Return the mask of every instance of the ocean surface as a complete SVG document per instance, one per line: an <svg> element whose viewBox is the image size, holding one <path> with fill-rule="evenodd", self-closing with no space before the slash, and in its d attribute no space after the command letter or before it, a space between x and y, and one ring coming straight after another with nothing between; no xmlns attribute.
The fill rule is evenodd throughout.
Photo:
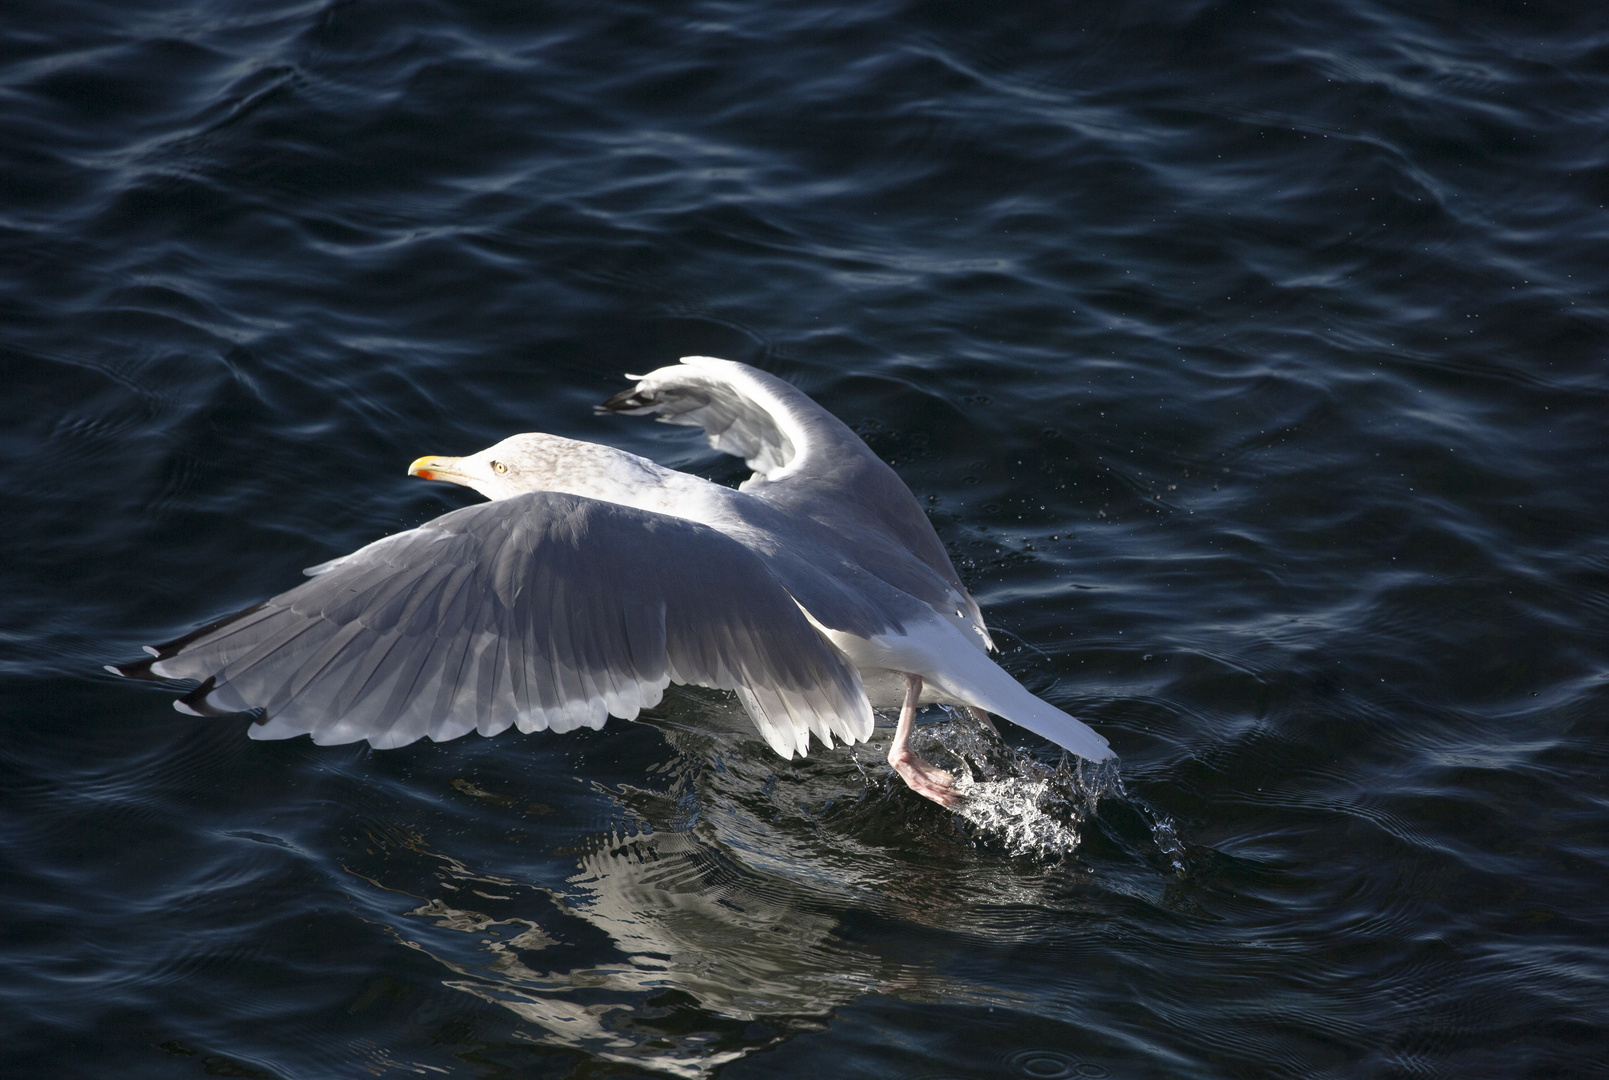
<svg viewBox="0 0 1609 1080"><path fill-rule="evenodd" d="M1609 7L1582 2L960 3L920 0L558 3L493 0L8 0L0 36L0 1069L13 1078L675 1077L945 1079L1609 1076ZM922 714L920 743L974 778L966 812L954 815L907 792L883 763L892 716L870 744L783 762L722 692L678 689L640 723L389 749L248 740L249 719L181 716L174 688L117 679L102 667L296 584L302 569L477 499L404 474L417 455L468 453L521 430L603 441L730 484L747 474L691 431L591 411L625 379L692 353L739 359L791 380L860 433L922 501L1020 681L1109 738L1121 761L1096 771L1016 727L986 747L937 707Z"/></svg>

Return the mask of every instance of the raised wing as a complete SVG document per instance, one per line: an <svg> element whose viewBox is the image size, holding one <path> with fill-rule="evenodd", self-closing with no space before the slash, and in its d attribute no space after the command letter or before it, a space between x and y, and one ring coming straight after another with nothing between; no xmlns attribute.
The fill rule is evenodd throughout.
<svg viewBox="0 0 1609 1080"><path fill-rule="evenodd" d="M861 460L881 463L855 433L791 384L747 365L712 357L692 356L641 377L635 387L609 398L597 410L638 415L654 413L661 422L703 428L713 448L744 458L754 474L742 488L780 482L793 477L822 482L832 481L834 470Z"/></svg>
<svg viewBox="0 0 1609 1080"><path fill-rule="evenodd" d="M934 607L947 619L958 605L963 619L986 648L992 646L977 606L963 586L945 550L919 504L901 479L848 427L790 383L746 365L716 358L695 356L640 377L636 386L603 402L598 411L655 416L662 422L704 428L712 448L742 457L754 472L740 489L782 509L810 517L846 538L854 549L871 555L882 548L899 554L865 566L868 571L903 588L889 573L909 552L937 574L953 595Z"/></svg>
<svg viewBox="0 0 1609 1080"><path fill-rule="evenodd" d="M281 738L307 733L320 745L366 740L378 748L401 746L426 736L440 742L476 730L489 737L516 725L522 731L600 728L609 715L628 718L657 703L669 682L736 690L765 740L783 757L806 753L811 732L825 744L869 738L874 720L855 667L817 631L756 555L730 537L695 522L572 495L538 492L464 508L308 571L315 576L299 587L151 652L153 659L112 669L124 675L201 681L176 707L199 715L264 710L252 737Z"/></svg>

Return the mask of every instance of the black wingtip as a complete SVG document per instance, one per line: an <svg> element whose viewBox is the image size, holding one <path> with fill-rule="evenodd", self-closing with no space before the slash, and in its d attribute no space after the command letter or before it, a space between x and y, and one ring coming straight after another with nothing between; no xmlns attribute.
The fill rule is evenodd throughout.
<svg viewBox="0 0 1609 1080"><path fill-rule="evenodd" d="M157 646L145 645L140 648L148 655L146 659L126 664L109 664L103 665L109 672L126 678L149 681L166 681L166 677L152 671L153 665L177 655L190 643L236 620L251 614L265 606L266 602L253 605L205 625L181 637ZM217 715L230 715L225 712Z"/></svg>
<svg viewBox="0 0 1609 1080"><path fill-rule="evenodd" d="M104 669L111 673L120 677L137 680L152 681L162 681L161 677L151 672L150 667L160 659L154 655L143 660L122 664L103 664Z"/></svg>
<svg viewBox="0 0 1609 1080"><path fill-rule="evenodd" d="M174 709L187 715L212 718L236 715L239 710L220 709L212 705L205 699L216 687L216 677L210 677L174 702Z"/></svg>
<svg viewBox="0 0 1609 1080"><path fill-rule="evenodd" d="M645 391L638 388L632 388L614 395L595 407L595 414L624 413L640 412L653 407L656 399L651 391Z"/></svg>

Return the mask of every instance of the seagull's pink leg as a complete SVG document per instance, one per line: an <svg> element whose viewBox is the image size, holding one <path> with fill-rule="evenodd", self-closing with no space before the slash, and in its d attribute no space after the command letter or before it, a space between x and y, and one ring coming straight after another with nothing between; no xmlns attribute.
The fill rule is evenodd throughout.
<svg viewBox="0 0 1609 1080"><path fill-rule="evenodd" d="M954 791L952 774L933 766L916 754L909 746L917 704L923 682L920 676L905 673L907 691L896 733L888 754L888 762L913 791L947 808L954 807L960 800L960 796Z"/></svg>

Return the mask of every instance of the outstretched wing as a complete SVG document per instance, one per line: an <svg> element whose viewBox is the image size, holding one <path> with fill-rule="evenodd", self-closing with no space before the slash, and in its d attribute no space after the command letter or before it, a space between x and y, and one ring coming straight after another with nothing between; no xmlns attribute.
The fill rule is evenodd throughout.
<svg viewBox="0 0 1609 1080"><path fill-rule="evenodd" d="M704 428L712 448L742 457L754 472L740 489L774 505L810 517L833 529L870 556L883 547L900 553L885 565L874 562L864 568L889 581L887 569L912 554L936 574L963 611L960 617L987 646L992 646L978 608L961 583L946 552L919 504L901 479L852 430L790 383L742 363L695 355L641 377L635 387L605 400L597 410L634 415L654 414L661 422ZM935 602L935 609L947 618L955 605Z"/></svg>
<svg viewBox="0 0 1609 1080"><path fill-rule="evenodd" d="M805 753L812 731L825 744L869 738L874 722L857 670L813 626L757 556L736 540L695 522L572 495L539 492L467 507L310 570L311 580L273 599L152 651L154 659L113 669L123 675L198 680L202 684L177 703L181 710L208 715L262 709L255 738L283 738L306 733L321 745L366 740L380 749L466 734L601 727L609 714L628 719L657 703L670 681L735 690L767 742L784 757Z"/></svg>

